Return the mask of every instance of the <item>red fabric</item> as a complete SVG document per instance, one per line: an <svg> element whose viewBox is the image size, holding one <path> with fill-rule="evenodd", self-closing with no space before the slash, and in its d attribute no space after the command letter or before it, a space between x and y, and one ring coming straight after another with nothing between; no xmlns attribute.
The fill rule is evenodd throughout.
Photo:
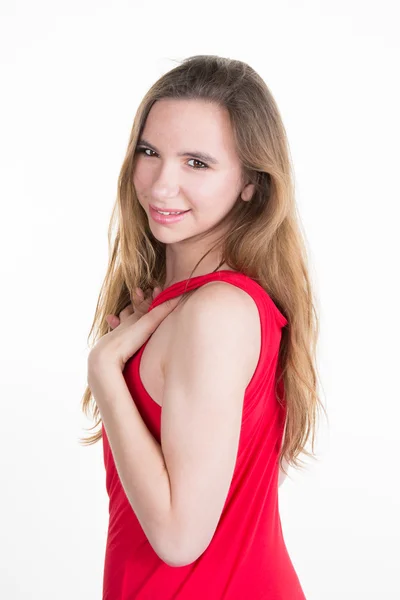
<svg viewBox="0 0 400 600"><path fill-rule="evenodd" d="M246 598L254 600L305 600L304 594L284 542L278 506L278 453L281 446L284 425L285 409L278 403L274 390L281 330L288 322L259 284L244 274L226 270L194 277L190 280L187 289L192 289L214 280L224 281L237 286L251 295L259 310L262 333L260 357L256 370L245 394L240 438L236 465L228 494L218 526L211 542L205 551L194 563L181 567L171 567L161 560L150 545L127 499L117 473L105 430L103 425L103 448L106 473L106 487L109 498L109 523L104 565L103 600L242 600ZM139 363L147 341L126 364L123 373L129 389L148 428L160 444L161 407L147 394L139 377ZM149 310L161 302L181 294L188 280L173 284L164 290L153 302Z"/></svg>

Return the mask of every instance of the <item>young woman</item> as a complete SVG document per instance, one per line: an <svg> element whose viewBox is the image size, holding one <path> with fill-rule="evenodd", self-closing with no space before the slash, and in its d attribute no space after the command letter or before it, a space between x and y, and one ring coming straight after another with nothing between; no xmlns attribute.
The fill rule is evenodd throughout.
<svg viewBox="0 0 400 600"><path fill-rule="evenodd" d="M109 508L109 522L104 571L103 600L183 600L302 599L306 598L284 543L278 507L278 484L287 473L285 466L300 467L299 454L315 455L304 449L311 433L313 450L317 411L322 406L316 390L315 349L318 325L296 209L287 139L278 108L264 81L246 63L215 56L192 56L161 77L148 91L138 109L119 178L118 194L109 231L109 242L114 221L118 223L108 268L90 333L97 332L88 360L88 385L82 401L86 415L93 398L92 413L101 429L82 443L91 444L102 438Z"/></svg>

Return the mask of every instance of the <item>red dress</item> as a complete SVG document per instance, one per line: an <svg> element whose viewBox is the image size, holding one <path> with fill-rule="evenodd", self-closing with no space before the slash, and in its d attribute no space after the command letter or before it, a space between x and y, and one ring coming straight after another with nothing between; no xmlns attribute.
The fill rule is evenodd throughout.
<svg viewBox="0 0 400 600"><path fill-rule="evenodd" d="M209 545L201 556L191 564L181 567L171 567L160 559L148 541L140 524L128 501L118 476L104 427L102 427L104 460L106 472L106 487L109 498L109 522L105 556L102 600L275 600L305 600L305 596L286 548L282 532L278 502L278 453L282 442L285 414L285 409L277 401L274 389L281 330L288 322L258 282L241 273L226 270L193 277L186 288L191 290L211 281L224 281L237 286L251 295L259 310L262 335L260 357L254 374L245 392L240 437L236 465L226 501L217 528ZM123 373L128 387L142 417L151 432L160 444L161 408L147 393L139 377L139 363L147 341L127 362ZM163 290L153 302L149 310L162 301L182 294L188 280L175 283Z"/></svg>

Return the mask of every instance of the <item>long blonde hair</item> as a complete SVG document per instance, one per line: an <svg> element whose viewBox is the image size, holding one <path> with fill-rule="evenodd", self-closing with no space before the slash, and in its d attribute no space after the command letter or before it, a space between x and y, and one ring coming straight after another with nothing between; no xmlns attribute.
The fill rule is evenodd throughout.
<svg viewBox="0 0 400 600"><path fill-rule="evenodd" d="M287 319L289 324L283 328L279 354L280 375L276 383L278 401L283 402L278 392L279 380L283 380L286 411L285 433L279 459L282 470L286 473L283 462L302 469L301 453L313 458L318 409L325 409L319 397L317 386L316 349L319 326L307 264L306 248L295 203L294 181L286 132L274 98L262 78L245 62L211 55L197 55L184 60L154 83L143 99L135 116L126 153L119 176L117 195L108 230L109 264L99 295L93 322L88 337L93 336L93 344L110 330L105 318L109 314L117 314L131 302L134 288L140 287L148 298L156 286L163 287L165 280L165 246L152 235L146 214L137 199L132 179L137 144L152 105L161 98L206 100L228 110L238 155L242 165L243 182L254 183L255 191L251 200L246 202L238 200L226 217L229 228L220 241L223 259L230 267L251 277L263 287ZM88 385L82 399L82 410L87 416L91 407L92 418L97 419L90 431L102 423L99 411ZM101 426L98 431L80 441L85 445L93 444L102 438ZM312 435L312 453L305 448Z"/></svg>

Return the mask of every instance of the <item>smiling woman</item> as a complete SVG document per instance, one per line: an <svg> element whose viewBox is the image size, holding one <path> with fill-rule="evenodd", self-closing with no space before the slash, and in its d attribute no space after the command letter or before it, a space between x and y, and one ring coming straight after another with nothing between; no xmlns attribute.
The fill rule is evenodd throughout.
<svg viewBox="0 0 400 600"><path fill-rule="evenodd" d="M170 281L169 274L176 279L185 277L193 266L193 258L200 258L223 233L222 223L227 224L228 215L235 205L239 194L243 203L251 200L255 187L251 181L245 182L242 166L237 151L228 111L224 107L199 99L161 98L151 106L135 154L132 179L138 201L149 217L149 225L152 233L157 240L166 244L166 280ZM187 211L185 216L159 218L152 209L152 205L163 212ZM178 244L184 244L185 248L191 247L193 256L189 265L185 265L185 255L177 251ZM218 249L209 258L210 266L218 260ZM173 227L155 227L155 223L163 225L177 225ZM192 142L188 151L188 131Z"/></svg>
<svg viewBox="0 0 400 600"><path fill-rule="evenodd" d="M300 467L299 454L314 455L305 449L311 434L313 445L317 411L323 407L317 393L315 357L318 324L306 262L306 252L296 214L291 167L285 131L276 103L262 78L246 63L215 56L194 56L162 76L150 89L138 108L118 183L118 196L109 230L117 232L92 326L96 337L83 404L86 414L91 404L100 430L82 442L88 445L102 439L109 508L109 520L103 580L103 600L173 600L268 598L304 600L305 596L286 547L279 516L278 487L289 466ZM135 301L137 287L143 291L139 307Z"/></svg>

